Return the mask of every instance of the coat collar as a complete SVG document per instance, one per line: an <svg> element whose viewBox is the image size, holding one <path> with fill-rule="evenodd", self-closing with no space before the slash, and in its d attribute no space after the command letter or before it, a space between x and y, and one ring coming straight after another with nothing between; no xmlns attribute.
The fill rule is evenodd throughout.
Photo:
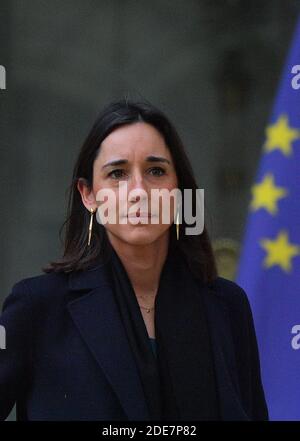
<svg viewBox="0 0 300 441"><path fill-rule="evenodd" d="M85 291L82 295L68 303L68 310L83 339L106 376L118 398L123 409L129 420L149 420L150 418L141 382L133 354L130 347L117 305L114 298L113 288L107 273L107 262L93 266L89 269L69 273L68 284L69 293ZM203 296L207 315L212 344L216 377L219 395L221 415L223 420L245 420L249 419L243 410L238 389L237 370L235 363L234 349L227 311L218 292L209 290L206 285L200 283L200 292Z"/></svg>
<svg viewBox="0 0 300 441"><path fill-rule="evenodd" d="M107 263L101 263L99 264L94 264L88 269L70 272L68 280L68 287L70 291L78 291L96 288L97 287L110 284L110 281L107 275L106 267Z"/></svg>

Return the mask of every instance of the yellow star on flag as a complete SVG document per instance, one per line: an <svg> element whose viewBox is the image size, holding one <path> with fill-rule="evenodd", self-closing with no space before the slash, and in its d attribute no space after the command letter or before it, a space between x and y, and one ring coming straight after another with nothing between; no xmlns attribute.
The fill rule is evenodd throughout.
<svg viewBox="0 0 300 441"><path fill-rule="evenodd" d="M264 150L268 152L278 149L287 156L291 155L292 151L292 145L291 145L293 141L300 138L300 130L290 127L287 115L283 114L277 120L275 124L269 125L266 129L266 141L264 145Z"/></svg>
<svg viewBox="0 0 300 441"><path fill-rule="evenodd" d="M285 188L281 187L275 185L274 180L274 176L271 174L266 174L262 182L254 185L251 190L252 192L252 200L249 208L253 211L263 208L267 210L272 215L277 213L278 209L277 204L279 199L285 197L288 192Z"/></svg>
<svg viewBox="0 0 300 441"><path fill-rule="evenodd" d="M291 262L292 258L300 254L300 246L293 244L289 242L288 233L283 229L274 240L266 239L261 239L260 244L267 253L263 265L267 268L277 265L281 267L285 272L290 272L292 268Z"/></svg>

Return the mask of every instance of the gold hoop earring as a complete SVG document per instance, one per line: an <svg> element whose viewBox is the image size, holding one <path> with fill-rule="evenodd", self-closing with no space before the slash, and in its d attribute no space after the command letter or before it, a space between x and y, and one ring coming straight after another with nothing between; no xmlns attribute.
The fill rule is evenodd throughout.
<svg viewBox="0 0 300 441"><path fill-rule="evenodd" d="M93 215L95 210L92 207L90 210L91 213L89 226L88 235L88 246L90 246L91 238L92 231L93 219Z"/></svg>

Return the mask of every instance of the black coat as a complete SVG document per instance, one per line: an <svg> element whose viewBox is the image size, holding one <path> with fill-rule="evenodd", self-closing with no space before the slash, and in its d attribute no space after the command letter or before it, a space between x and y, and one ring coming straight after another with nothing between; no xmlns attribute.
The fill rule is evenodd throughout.
<svg viewBox="0 0 300 441"><path fill-rule="evenodd" d="M17 420L150 420L145 399L135 363L111 289L101 264L92 269L70 273L50 273L24 279L15 284L4 302L0 323L6 330L6 349L0 349L0 420L5 419L16 402ZM257 344L251 311L246 294L237 284L219 277L209 289L206 285L201 288L210 330L222 420L268 420L268 413L261 381ZM184 346L178 343L178 356L184 357ZM195 377L194 382L202 380Z"/></svg>

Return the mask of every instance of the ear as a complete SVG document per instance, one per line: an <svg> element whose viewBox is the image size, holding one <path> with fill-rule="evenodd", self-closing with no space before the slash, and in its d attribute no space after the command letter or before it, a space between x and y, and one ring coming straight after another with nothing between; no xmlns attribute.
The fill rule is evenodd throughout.
<svg viewBox="0 0 300 441"><path fill-rule="evenodd" d="M97 207L96 199L95 198L92 187L90 187L86 179L84 178L79 178L77 182L77 188L81 195L82 201L85 207L90 211L91 208L96 209Z"/></svg>

